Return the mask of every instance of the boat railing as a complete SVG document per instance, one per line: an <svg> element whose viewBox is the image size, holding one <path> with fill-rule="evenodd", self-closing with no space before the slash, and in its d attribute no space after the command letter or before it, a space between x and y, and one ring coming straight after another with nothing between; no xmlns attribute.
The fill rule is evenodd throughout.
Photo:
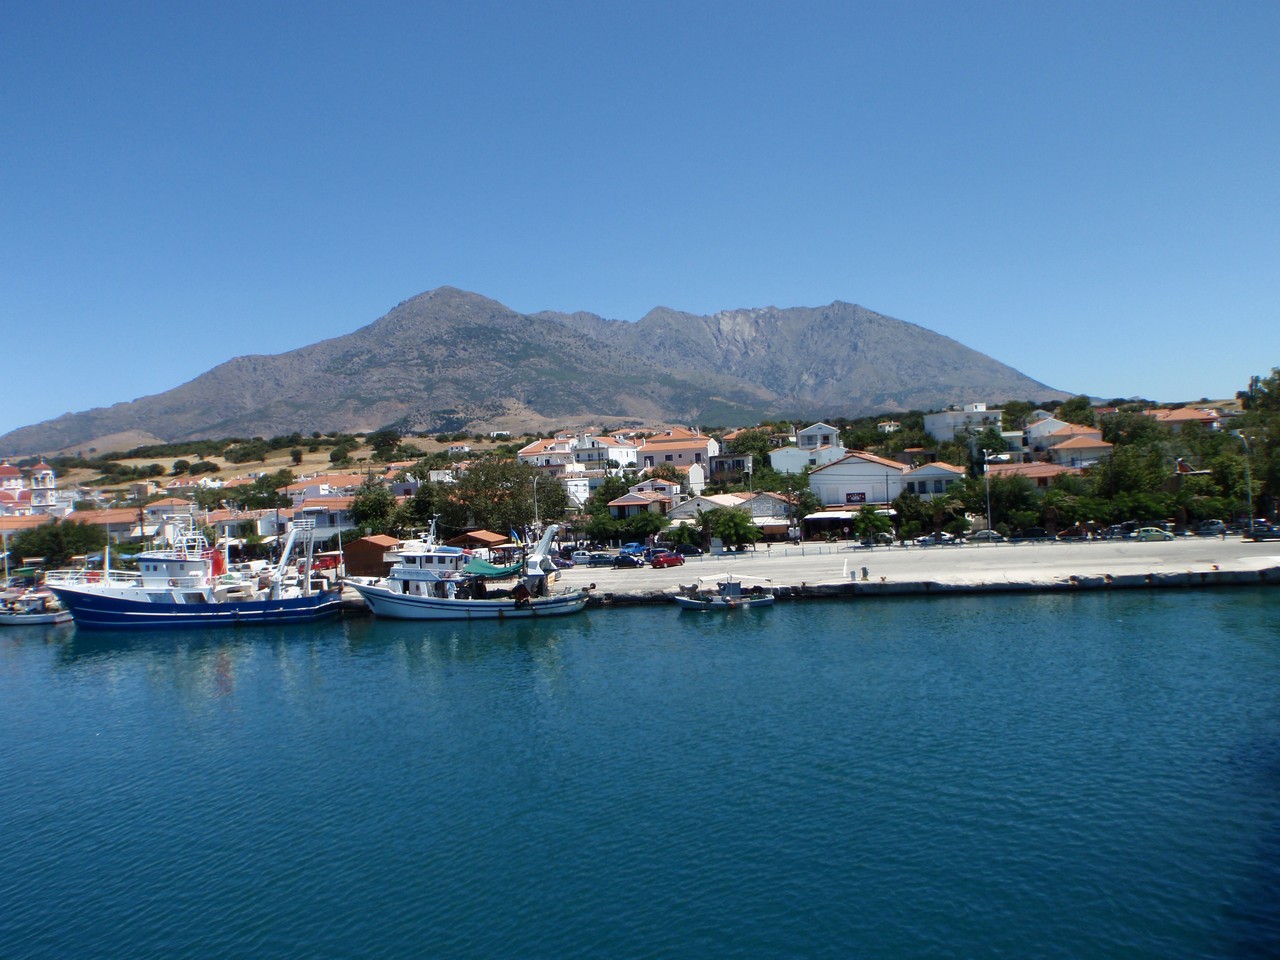
<svg viewBox="0 0 1280 960"><path fill-rule="evenodd" d="M78 586L90 584L106 584L114 586L132 586L141 583L141 573L130 571L106 570L78 568L49 571L43 579L48 586Z"/></svg>

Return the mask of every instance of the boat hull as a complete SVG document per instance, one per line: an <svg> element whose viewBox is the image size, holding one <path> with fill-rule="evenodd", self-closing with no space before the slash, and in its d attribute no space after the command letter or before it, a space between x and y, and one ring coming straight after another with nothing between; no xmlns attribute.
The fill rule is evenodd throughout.
<svg viewBox="0 0 1280 960"><path fill-rule="evenodd" d="M568 615L579 612L585 607L588 597L585 592L548 597L538 597L521 604L512 599L453 599L401 594L381 586L346 582L357 591L369 606L375 617L406 620L460 620L523 619Z"/></svg>
<svg viewBox="0 0 1280 960"><path fill-rule="evenodd" d="M332 592L273 600L253 600L187 604L134 599L54 586L53 591L71 614L77 626L93 629L166 629L198 627L305 624L335 616L341 611L340 593Z"/></svg>
<svg viewBox="0 0 1280 960"><path fill-rule="evenodd" d="M64 610L25 614L19 613L8 613L0 614L0 627L9 626L49 625L70 622L72 618L70 611Z"/></svg>

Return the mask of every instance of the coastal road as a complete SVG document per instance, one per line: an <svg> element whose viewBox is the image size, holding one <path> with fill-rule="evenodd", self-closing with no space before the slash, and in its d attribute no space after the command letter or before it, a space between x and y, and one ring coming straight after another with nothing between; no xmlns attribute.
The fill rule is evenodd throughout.
<svg viewBox="0 0 1280 960"><path fill-rule="evenodd" d="M1213 571L1251 571L1280 567L1280 541L1254 543L1235 536L1226 538L1182 537L1157 543L1116 540L1076 543L969 544L956 546L854 548L846 544L775 545L740 554L692 558L683 566L657 570L578 567L564 571L556 587L576 587L595 582L598 592L657 592L702 580L707 587L730 573L747 583L768 581L779 587L846 582L866 567L870 581L903 582L929 581L954 584L1051 583L1073 576L1090 577Z"/></svg>

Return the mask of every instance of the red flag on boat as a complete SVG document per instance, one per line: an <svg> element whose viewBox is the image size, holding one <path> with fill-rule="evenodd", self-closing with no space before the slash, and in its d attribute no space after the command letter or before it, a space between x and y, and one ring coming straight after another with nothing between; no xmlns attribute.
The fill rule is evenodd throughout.
<svg viewBox="0 0 1280 960"><path fill-rule="evenodd" d="M211 570L211 576L216 577L220 576L226 573L226 563L224 555L215 549L213 552Z"/></svg>

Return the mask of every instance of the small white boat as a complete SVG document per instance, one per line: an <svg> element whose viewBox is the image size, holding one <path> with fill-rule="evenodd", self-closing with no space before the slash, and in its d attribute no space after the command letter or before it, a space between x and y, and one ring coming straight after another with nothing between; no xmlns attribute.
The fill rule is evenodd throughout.
<svg viewBox="0 0 1280 960"><path fill-rule="evenodd" d="M70 611L64 608L51 593L39 590L34 590L12 594L5 594L0 603L0 626L48 625L69 622L73 619Z"/></svg>
<svg viewBox="0 0 1280 960"><path fill-rule="evenodd" d="M552 524L523 564L523 574L512 590L491 596L485 580L519 574L519 568L497 568L477 562L463 549L435 543L434 528L426 540L409 544L397 552L396 561L383 578L347 578L342 582L359 593L376 617L415 620L523 619L577 613L586 606L589 590L577 590L551 594L549 585L559 572L551 562L548 548L559 528Z"/></svg>
<svg viewBox="0 0 1280 960"><path fill-rule="evenodd" d="M684 586L674 598L677 604L683 610L700 611L726 611L740 609L751 609L772 606L776 598L764 588L757 585L744 591L742 583L738 580L730 578L717 582L715 593L700 593L696 584Z"/></svg>

